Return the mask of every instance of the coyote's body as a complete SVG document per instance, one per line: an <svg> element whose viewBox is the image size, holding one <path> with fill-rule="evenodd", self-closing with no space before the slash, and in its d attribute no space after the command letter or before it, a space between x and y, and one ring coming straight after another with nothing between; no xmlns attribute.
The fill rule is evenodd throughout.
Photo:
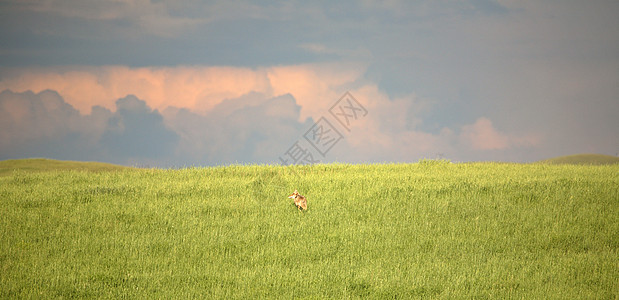
<svg viewBox="0 0 619 300"><path fill-rule="evenodd" d="M297 190L295 190L292 194L287 197L294 200L294 202L295 206L300 210L307 210L307 201L305 197L299 194Z"/></svg>

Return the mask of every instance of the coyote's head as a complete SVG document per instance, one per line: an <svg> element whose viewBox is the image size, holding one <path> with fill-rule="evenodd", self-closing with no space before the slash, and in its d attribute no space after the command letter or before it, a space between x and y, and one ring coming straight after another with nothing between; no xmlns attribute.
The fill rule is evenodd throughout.
<svg viewBox="0 0 619 300"><path fill-rule="evenodd" d="M287 197L291 199L296 199L299 195L298 191L296 189L292 194Z"/></svg>

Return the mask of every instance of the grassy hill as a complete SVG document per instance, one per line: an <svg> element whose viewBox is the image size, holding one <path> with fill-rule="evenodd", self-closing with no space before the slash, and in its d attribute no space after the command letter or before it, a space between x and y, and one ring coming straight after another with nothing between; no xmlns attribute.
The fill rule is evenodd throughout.
<svg viewBox="0 0 619 300"><path fill-rule="evenodd" d="M29 172L55 171L64 170L69 170L90 171L94 172L111 171L130 169L129 167L97 162L88 162L64 161L40 158L35 158L31 159L26 159L8 160L0 161L0 176L7 175L17 170Z"/></svg>
<svg viewBox="0 0 619 300"><path fill-rule="evenodd" d="M462 164L426 161L415 164L352 165L334 164L292 167L270 166L236 166L174 170L142 169L90 172L68 170L51 172L14 172L0 178L0 298L221 298L230 299L275 298L424 298L557 299L576 298L613 299L619 295L619 236L619 165L595 166L478 163ZM308 200L309 211L300 213L286 196L297 188Z"/></svg>
<svg viewBox="0 0 619 300"><path fill-rule="evenodd" d="M538 163L553 164L562 164L585 165L596 165L619 164L619 157L607 155L595 154L578 154L576 155L562 156L541 161Z"/></svg>

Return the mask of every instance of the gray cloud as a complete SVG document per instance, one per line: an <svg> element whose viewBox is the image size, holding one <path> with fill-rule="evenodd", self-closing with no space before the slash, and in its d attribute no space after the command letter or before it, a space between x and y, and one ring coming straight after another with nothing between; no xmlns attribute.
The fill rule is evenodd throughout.
<svg viewBox="0 0 619 300"><path fill-rule="evenodd" d="M16 93L6 90L0 94L0 125L3 129L0 138L0 159L10 159L34 157L44 157L71 160L91 160L130 165L167 167L171 166L214 165L236 163L277 163L277 157L291 145L313 123L311 118L304 123L299 122L300 108L293 97L289 94L271 98L259 93L251 93L239 98L225 100L204 115L187 110L170 107L161 114L157 110L153 110L143 101L131 95L116 101L116 112L95 105L90 115L82 115L54 91Z"/></svg>
<svg viewBox="0 0 619 300"><path fill-rule="evenodd" d="M104 146L108 160L118 160L118 162L150 160L163 159L172 155L174 152L178 138L177 134L165 126L163 122L163 118L159 112L148 107L145 102L131 95L116 101L116 105L117 111L110 118L100 141L100 145Z"/></svg>
<svg viewBox="0 0 619 300"><path fill-rule="evenodd" d="M163 113L168 124L182 137L177 151L178 163L187 165L196 164L204 164L208 165L238 163L276 163L278 155L287 149L311 124L311 118L304 123L299 123L300 108L293 97L289 94L276 97L270 97L257 93L251 93L238 98L224 100L205 115L197 114L186 109L168 108Z"/></svg>
<svg viewBox="0 0 619 300"><path fill-rule="evenodd" d="M101 132L100 125L112 114L104 109L96 108L90 116L82 116L78 111L68 104L55 91L46 91L36 94L31 92L17 93L6 90L0 93L0 126L2 130L0 141L0 158L5 159L12 158L46 156L62 159L88 159L95 146L94 136Z"/></svg>
<svg viewBox="0 0 619 300"><path fill-rule="evenodd" d="M82 115L54 91L46 91L36 94L31 92L15 93L5 89L0 95L0 126L3 130L0 137L0 159L39 157L72 160L92 160L126 164L144 164L173 154L178 139L177 134L164 126L162 117L157 110L151 110L143 101L131 96L116 101L117 111L113 113L105 108L94 106L90 115Z"/></svg>

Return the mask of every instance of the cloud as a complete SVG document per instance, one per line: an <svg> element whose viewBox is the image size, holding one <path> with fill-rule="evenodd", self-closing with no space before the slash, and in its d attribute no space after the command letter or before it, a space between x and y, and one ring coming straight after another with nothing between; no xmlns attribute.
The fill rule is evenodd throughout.
<svg viewBox="0 0 619 300"><path fill-rule="evenodd" d="M224 67L129 68L120 66L88 67L37 68L4 70L0 77L0 87L27 92L54 88L63 97L71 108L75 107L85 116L95 115L98 110L106 109L112 114L105 125L97 124L98 145L106 151L98 151L104 159L116 162L138 161L139 157L152 160L158 159L168 164L215 164L239 162L277 162L277 155L289 147L302 133L303 127L327 112L330 106L349 88L362 83L363 67L347 64L318 64L314 65L280 66L259 69ZM163 125L158 121L159 110L164 113ZM165 128L170 128L178 138L178 145L173 135ZM146 128L152 128L157 134L150 134ZM161 143L153 145L159 134ZM131 143L143 139L140 144Z"/></svg>
<svg viewBox="0 0 619 300"><path fill-rule="evenodd" d="M302 120L312 117L316 119L326 112L341 95L352 88L364 83L362 78L366 68L360 64L335 63L331 64L310 64L287 66L280 66L267 69L268 82L270 83L273 95L279 95L289 93L294 96L297 102L302 108L300 118Z"/></svg>
<svg viewBox="0 0 619 300"><path fill-rule="evenodd" d="M474 124L462 126L460 137L463 143L468 145L475 150L499 150L508 148L510 145L510 141L507 136L497 131L493 126L491 121L486 118L479 118Z"/></svg>
<svg viewBox="0 0 619 300"><path fill-rule="evenodd" d="M75 3L68 1L49 0L47 1L7 1L4 5L5 9L23 14L31 13L41 17L72 20L82 20L86 22L112 25L107 28L112 29L115 34L128 34L120 32L123 29L133 34L147 33L151 35L166 37L173 37L174 35L208 22L210 18L204 15L193 15L193 17L172 13L175 11L173 3L168 4L161 1L138 0L124 1L100 1L85 3ZM67 34L67 27L62 31L57 31L53 26L49 28L40 28L37 32L58 36ZM79 35L80 28L69 28L69 32Z"/></svg>
<svg viewBox="0 0 619 300"><path fill-rule="evenodd" d="M93 136L99 135L102 131L101 127L112 113L102 108L95 108L90 116L82 116L75 108L64 102L61 96L56 92L47 90L36 94L31 92L15 93L5 89L0 95L0 125L3 129L0 135L0 159L12 158L50 156L63 159L72 159L79 160L88 158L88 153L96 148Z"/></svg>
<svg viewBox="0 0 619 300"><path fill-rule="evenodd" d="M169 106L181 107L201 111L208 110L224 99L238 97L252 91L265 92L268 88L268 82L265 75L260 71L254 71L248 68L214 67L205 67L147 68L131 68L120 66L106 66L102 67L71 67L8 69L1 73L0 89L11 89L15 91L25 91L30 90L36 92L48 89L58 91L65 99L69 103L84 113L89 113L92 106L97 105L111 109L115 109L114 104L115 100L130 94L147 101L149 106L158 109L163 109Z"/></svg>
<svg viewBox="0 0 619 300"><path fill-rule="evenodd" d="M536 147L541 144L543 139L541 135L532 133L519 135L501 132L495 128L491 120L485 117L480 117L475 122L475 123L462 126L459 136L460 143L465 146L471 149L484 151L491 150L503 150L517 148L527 148Z"/></svg>
<svg viewBox="0 0 619 300"><path fill-rule="evenodd" d="M6 157L18 155L13 145L22 145L19 132L27 132L24 136L47 145L58 136L71 136L74 150L65 151L63 155L71 153L78 157L127 164L139 163L158 166L242 163L279 163L278 157L298 140L303 141L303 135L321 117L329 118L344 133L343 140L322 161L372 162L383 161L415 161L420 158L442 156L462 160L470 159L476 151L508 151L516 147L536 147L539 141L524 135L508 135L497 131L488 117L480 118L473 124L460 127L445 127L434 133L423 130L423 114L430 109L432 102L413 94L394 97L387 94L376 84L364 78L364 66L352 64L317 64L311 65L278 66L258 69L222 67L132 68L114 66L108 67L66 67L60 70L50 68L10 70L0 76L0 86L27 90L21 93L5 92L8 98L26 98L42 107L40 121L25 113L32 110L24 106L27 101L5 101L6 126L11 135L2 149ZM369 112L345 128L328 112L347 90ZM63 152L41 146L38 156ZM59 88L59 92L44 91L34 94L30 89ZM37 128L55 131L42 137L36 135Z"/></svg>
<svg viewBox="0 0 619 300"><path fill-rule="evenodd" d="M36 94L30 91L19 93L6 90L0 94L0 125L3 129L0 135L0 159L36 157L45 157L70 160L92 160L126 164L154 162L163 164L175 150L178 136L164 125L162 116L156 111L151 110L144 102L131 95L116 102L117 108L116 113L99 106L93 107L89 115L83 115L69 104L56 92L47 90Z"/></svg>
<svg viewBox="0 0 619 300"><path fill-rule="evenodd" d="M132 95L116 100L114 112L100 106L93 107L88 115L82 114L65 101L57 92L45 91L35 94L29 91L21 93L6 91L0 95L3 133L0 151L1 159L40 156L64 159L95 160L132 165L133 164L158 166L213 165L235 163L279 163L278 158L297 141L303 141L302 135L314 124L315 118L309 117L301 122L301 107L296 98L289 93L274 97L266 94L252 92L237 98L225 99L205 113L198 113L185 108L167 107L162 113L149 107L146 102ZM321 161L376 161L415 160L417 154L431 150L439 138L420 132L412 132L405 126L414 126L404 117L410 113L413 106L402 98L392 103L373 86L352 91L359 94L359 101L372 111L367 115L372 117L354 124L342 143ZM327 105L327 110L339 97L323 100ZM389 115L392 121L381 124L380 119ZM325 110L321 116L330 117Z"/></svg>
<svg viewBox="0 0 619 300"><path fill-rule="evenodd" d="M273 163L277 161L277 155L283 151L311 125L312 119L299 123L300 107L290 94L274 97L253 92L237 98L223 100L206 114L199 114L184 108L169 107L162 114L150 108L146 102L132 95L116 100L114 112L96 105L88 115L81 114L54 91L44 91L36 94L30 91L19 93L6 90L0 94L0 124L4 130L0 133L0 159L39 157L74 160L95 160L130 165L162 166L213 165L236 163Z"/></svg>
<svg viewBox="0 0 619 300"><path fill-rule="evenodd" d="M234 67L173 67L131 68L123 66L25 68L0 70L0 90L7 89L22 92L27 90L38 92L49 89L57 91L67 102L85 114L89 113L92 106L98 105L114 111L114 101L127 95L133 95L147 102L150 107L161 110L170 107L184 108L201 113L207 112L223 100L237 98L252 92L272 96L270 97L291 93L302 107L301 118L306 119L328 109L329 102L344 92L348 86L361 78L365 67L357 64L335 63L325 64L282 66L255 69Z"/></svg>
<svg viewBox="0 0 619 300"><path fill-rule="evenodd" d="M145 102L131 95L116 101L117 110L109 119L106 127L99 142L106 150L106 154L110 158L121 162L132 161L138 161L144 159L152 160L157 159L168 159L174 153L178 139L178 135L164 125L163 118L157 110L152 110L147 106Z"/></svg>
<svg viewBox="0 0 619 300"><path fill-rule="evenodd" d="M310 128L311 119L304 123L299 122L300 107L290 94L275 97L271 97L257 93L251 93L238 98L224 100L205 115L198 114L187 109L169 108L163 112L168 125L182 136L177 151L177 156L184 159L179 160L179 164L205 164L209 165L239 163L272 163L276 162L278 154L286 149L295 138L299 137L305 127Z"/></svg>

